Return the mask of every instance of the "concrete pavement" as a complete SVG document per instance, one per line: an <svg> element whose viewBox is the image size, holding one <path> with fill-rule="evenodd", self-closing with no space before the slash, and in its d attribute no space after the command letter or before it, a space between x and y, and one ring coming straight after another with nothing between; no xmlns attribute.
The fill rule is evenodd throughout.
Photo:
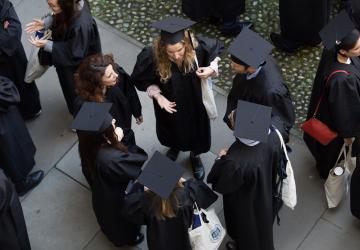
<svg viewBox="0 0 360 250"><path fill-rule="evenodd" d="M114 247L101 232L91 207L91 195L87 184L81 172L80 162L77 151L77 136L69 130L68 126L72 118L68 113L55 71L52 67L37 83L40 90L43 112L39 118L27 124L37 148L35 170L42 169L47 173L41 184L21 199L32 248L36 250L74 249L101 250L119 249ZM350 215L348 196L337 209L328 210L326 206L326 202L323 186L323 181L318 178L314 165L314 161L301 140L293 136L290 143L294 152L290 155L295 172L298 192L298 204L294 211L285 208L280 212L281 226L274 225L274 235L276 249L283 250L326 250L360 250L360 222ZM141 49L142 45L99 20L98 22L104 53L112 52L116 60L127 72L131 72L138 53ZM148 97L143 93L139 93L143 108L144 123L139 126L133 123L138 145L144 148L150 156L155 150L166 153L166 148L160 145L157 139L154 126L155 122L152 104ZM226 94L219 91L216 96L220 117L211 123L212 127L212 144L211 151L201 156L208 172L220 148L229 146L233 141L233 137L221 118L226 106ZM48 11L45 0L12 0L23 26L34 18L40 17ZM179 157L178 161L189 169L185 176L191 176L188 154L182 153ZM30 54L31 47L27 40L27 36L24 32L22 38L26 53ZM223 219L221 198L213 206ZM137 247L121 249L147 249L145 241Z"/></svg>

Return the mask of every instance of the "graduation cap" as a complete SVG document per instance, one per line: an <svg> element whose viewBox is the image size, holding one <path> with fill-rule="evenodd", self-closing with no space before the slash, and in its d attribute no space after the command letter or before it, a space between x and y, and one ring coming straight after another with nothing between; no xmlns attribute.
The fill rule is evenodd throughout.
<svg viewBox="0 0 360 250"><path fill-rule="evenodd" d="M231 55L231 59L236 63L242 64L244 63L252 67L257 68L264 62L274 46L264 39L259 35L248 28L244 28L240 34L236 38L229 47L228 51Z"/></svg>
<svg viewBox="0 0 360 250"><path fill-rule="evenodd" d="M172 16L152 24L150 26L161 30L161 37L165 43L173 45L183 40L184 36L184 30L189 27L196 23L196 22L189 20L184 19L179 17Z"/></svg>
<svg viewBox="0 0 360 250"><path fill-rule="evenodd" d="M272 108L267 106L239 100L237 104L235 125L234 136L251 140L267 143L268 133L271 121L271 112Z"/></svg>
<svg viewBox="0 0 360 250"><path fill-rule="evenodd" d="M343 10L324 27L319 33L320 36L326 49L331 50L335 45L339 45L344 38L353 30L355 29L355 27L349 16L345 10Z"/></svg>
<svg viewBox="0 0 360 250"><path fill-rule="evenodd" d="M163 198L168 198L177 183L184 172L184 168L179 165L157 151L156 151L152 157L142 171L140 175L137 180L142 184Z"/></svg>
<svg viewBox="0 0 360 250"><path fill-rule="evenodd" d="M70 126L71 129L75 129L81 131L100 133L106 130L111 124L113 117L108 113L112 105L111 103L84 102L81 107L75 118Z"/></svg>

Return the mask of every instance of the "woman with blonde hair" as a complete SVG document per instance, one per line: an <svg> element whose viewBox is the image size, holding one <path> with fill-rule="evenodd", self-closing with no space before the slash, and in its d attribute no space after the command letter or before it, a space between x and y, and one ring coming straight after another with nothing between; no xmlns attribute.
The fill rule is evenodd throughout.
<svg viewBox="0 0 360 250"><path fill-rule="evenodd" d="M161 30L160 36L155 42L153 47L146 47L139 53L131 78L136 87L141 91L146 91L153 100L156 122L156 130L158 138L161 144L170 148L166 155L172 160L176 160L179 151L190 151L190 157L195 179L204 179L205 172L199 154L207 152L211 144L209 119L202 101L201 80L218 74L217 63L223 47L218 41L204 38L196 41L192 41L185 29L195 22L176 17L170 17L151 25ZM197 59L199 68L197 68Z"/></svg>

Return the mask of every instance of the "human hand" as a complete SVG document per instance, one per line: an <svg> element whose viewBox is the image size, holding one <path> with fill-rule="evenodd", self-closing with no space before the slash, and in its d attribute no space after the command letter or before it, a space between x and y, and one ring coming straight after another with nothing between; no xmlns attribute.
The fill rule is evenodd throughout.
<svg viewBox="0 0 360 250"><path fill-rule="evenodd" d="M355 138L344 138L344 142L346 146L350 146L353 142Z"/></svg>
<svg viewBox="0 0 360 250"><path fill-rule="evenodd" d="M220 149L220 150L218 154L218 157L221 157L227 154L228 149L227 148L224 148Z"/></svg>
<svg viewBox="0 0 360 250"><path fill-rule="evenodd" d="M30 36L30 38L28 40L31 44L37 47L41 48L45 47L46 43L47 45L48 40L46 39L40 38L42 39L40 39L36 37Z"/></svg>
<svg viewBox="0 0 360 250"><path fill-rule="evenodd" d="M176 103L175 102L171 102L166 98L163 95L159 94L153 97L157 100L159 106L166 111L171 114L178 111L174 108L176 107Z"/></svg>
<svg viewBox="0 0 360 250"><path fill-rule="evenodd" d="M123 139L124 135L123 129L119 127L116 127L115 129L115 133L117 137L117 139L119 142Z"/></svg>
<svg viewBox="0 0 360 250"><path fill-rule="evenodd" d="M215 72L212 68L208 67L201 67L197 69L196 74L199 78L204 79L206 79L215 73Z"/></svg>
<svg viewBox="0 0 360 250"><path fill-rule="evenodd" d="M137 126L138 125L140 125L143 121L143 116L138 116L140 117L135 118Z"/></svg>
<svg viewBox="0 0 360 250"><path fill-rule="evenodd" d="M35 32L44 28L44 21L40 19L33 19L33 22L28 23L25 27L25 31L29 34L31 34Z"/></svg>
<svg viewBox="0 0 360 250"><path fill-rule="evenodd" d="M5 20L3 24L4 29L7 29L10 23L8 22L10 21Z"/></svg>

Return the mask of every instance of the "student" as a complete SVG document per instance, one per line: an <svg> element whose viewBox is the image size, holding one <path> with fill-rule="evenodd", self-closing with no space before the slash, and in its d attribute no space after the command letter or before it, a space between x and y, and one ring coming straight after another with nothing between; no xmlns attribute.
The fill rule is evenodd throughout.
<svg viewBox="0 0 360 250"><path fill-rule="evenodd" d="M114 62L113 56L111 54L105 55L101 54L97 54L88 57L81 63L75 74L76 90L79 96L76 98L74 110L76 114L84 101L102 102L113 103L110 113L116 121L116 126L123 128L126 138L131 134L133 137L129 143L135 144L135 139L131 127L132 116L134 116L137 124L141 124L143 120L141 111L142 107L137 93L134 86L130 81L130 77L124 70L124 69Z"/></svg>
<svg viewBox="0 0 360 250"><path fill-rule="evenodd" d="M244 29L230 46L228 50L231 55L231 66L236 74L233 80L233 84L227 99L227 106L225 115L223 119L225 123L229 126L229 113L236 108L238 100L252 102L272 107L272 115L280 117L284 123L283 128L288 134L295 122L295 117L294 108L289 91L283 79L281 70L271 55L269 54L273 46L254 32L248 29ZM287 143L289 134L288 135L284 139Z"/></svg>
<svg viewBox="0 0 360 250"><path fill-rule="evenodd" d="M270 39L276 47L289 53L293 53L301 46L315 46L320 44L321 40L318 34L322 27L328 23L331 7L331 0L319 0L315 1L311 0L279 0L280 28L281 34L273 33L270 34Z"/></svg>
<svg viewBox="0 0 360 250"><path fill-rule="evenodd" d="M123 211L128 218L136 223L147 226L147 243L149 250L192 250L189 239L188 228L192 225L194 201L196 201L198 206L205 209L217 200L217 195L205 184L201 181L196 181L191 179L187 181L180 177L184 171L182 167L156 151L138 178L138 182L133 185L133 191L140 183L145 186L145 192L132 191L126 198L126 205Z"/></svg>
<svg viewBox="0 0 360 250"><path fill-rule="evenodd" d="M89 4L87 0L48 0L48 5L54 14L44 20L37 19L26 26L26 32L31 33L46 28L50 28L52 32L52 40L39 39L31 36L30 41L33 45L40 48L39 55L40 63L44 65L54 65L56 69L60 83L67 105L69 112L74 115L74 101L76 97L74 81L73 75L81 62L87 56L101 52L101 47L99 34L97 25L91 14Z"/></svg>
<svg viewBox="0 0 360 250"><path fill-rule="evenodd" d="M21 98L18 104L19 111L24 119L29 119L37 117L41 112L41 107L38 89L34 82L30 83L24 82L24 78L28 61L21 41L21 35L22 31L21 24L17 15L11 2L7 0L0 0L0 75L9 78L16 86L19 92Z"/></svg>
<svg viewBox="0 0 360 250"><path fill-rule="evenodd" d="M307 119L311 118L314 114L317 105L322 95L324 95L320 104L316 117L334 131L338 133L338 137L325 146L318 142L308 134L304 133L304 140L306 144L316 161L316 167L321 178L327 178L329 171L334 165L341 148L344 142L351 143L351 138L356 138L355 145L357 145L360 132L360 95L356 90L360 88L360 57L360 33L354 26L346 12L342 11L319 33L327 51L325 56L319 65L316 78L313 87L308 110ZM333 74L329 80L327 86L325 86L329 75L338 70L346 71ZM356 155L358 151L357 147L355 146L353 152Z"/></svg>
<svg viewBox="0 0 360 250"><path fill-rule="evenodd" d="M130 180L135 178L139 175L142 165L147 159L147 155L142 149L135 145L129 145L128 147L122 143L123 135L122 129L115 126L115 122L109 112L112 104L106 103L84 102L73 122L71 128L76 129L78 134L79 142L79 151L83 173L91 187L93 208L98 222L102 231L115 246L120 247L126 245L133 245L138 244L142 241L144 237L140 232L140 226L135 225L120 213L124 205L124 198L126 186Z"/></svg>
<svg viewBox="0 0 360 250"><path fill-rule="evenodd" d="M208 151L211 145L210 130L210 122L202 99L200 79L217 75L217 64L222 47L218 41L209 39L195 40L191 44L191 39L185 29L195 23L178 17L170 17L151 25L161 30L160 36L155 42L153 47L145 47L137 57L137 61L130 79L140 91L147 91L149 96L153 101L156 120L156 128L157 136L161 144L170 148L166 156L175 161L180 151L190 151L190 158L195 179L203 179L205 175L204 168L199 155ZM199 69L196 70L195 57L198 61Z"/></svg>
<svg viewBox="0 0 360 250"><path fill-rule="evenodd" d="M237 106L236 113L232 112L230 119L232 128L236 139L229 149L221 149L215 162L207 178L207 182L212 184L212 189L223 195L223 206L227 232L234 242L231 241L226 244L228 250L244 249L259 250L274 250L273 237L273 212L274 204L273 196L277 170L279 166L281 154L281 144L276 132L270 129L271 113L271 108L253 103L246 102L239 100Z"/></svg>
<svg viewBox="0 0 360 250"><path fill-rule="evenodd" d="M0 236L0 249L9 250L29 250L31 249L23 213L21 205L18 197L10 180L6 177L4 173L1 169L1 163L0 165Z"/></svg>
<svg viewBox="0 0 360 250"><path fill-rule="evenodd" d="M20 95L12 81L6 77L0 76L0 156L0 164L7 176L11 179L15 186L18 195L22 196L40 183L45 173L41 170L29 174L35 164L35 155L36 149L25 123L16 106L20 100Z"/></svg>

